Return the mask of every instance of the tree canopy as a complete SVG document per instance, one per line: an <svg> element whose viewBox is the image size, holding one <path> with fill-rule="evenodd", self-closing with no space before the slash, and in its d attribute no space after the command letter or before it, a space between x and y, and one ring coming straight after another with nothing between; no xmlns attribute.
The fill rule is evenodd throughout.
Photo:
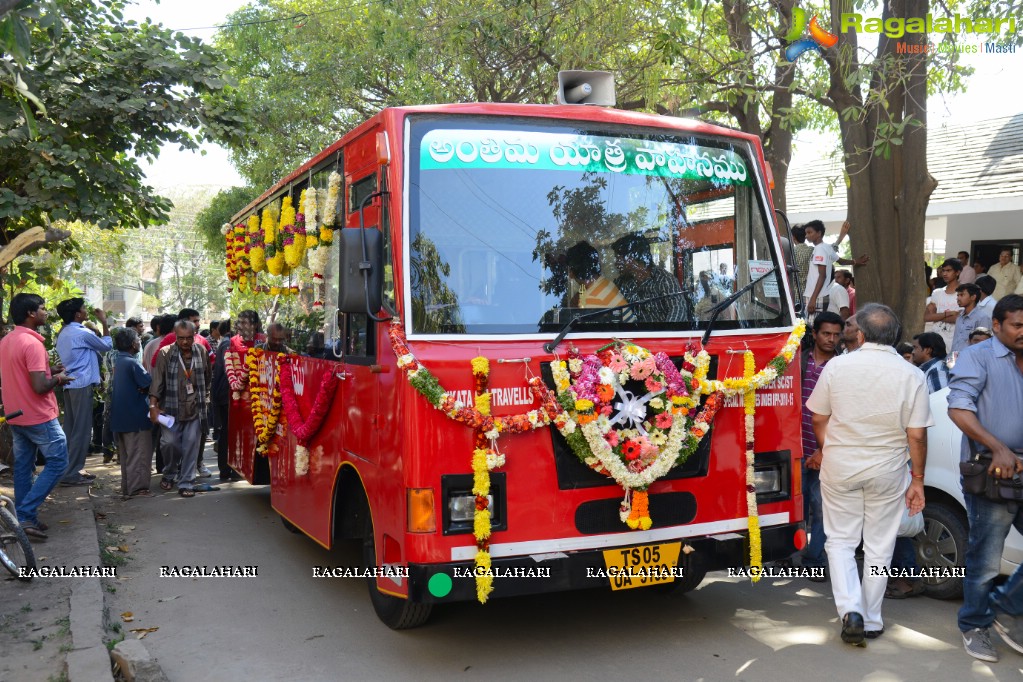
<svg viewBox="0 0 1023 682"><path fill-rule="evenodd" d="M86 3L69 0L52 0L50 9L59 12L63 29L55 32L53 20L44 15L12 12L2 18L5 64L18 64L17 75L45 108L33 116L26 111L24 98L7 86L0 91L0 228L5 240L31 226L56 221L82 220L104 228L115 226L136 227L167 222L170 205L147 185L138 161L154 159L163 143L175 143L186 149L197 149L202 140L239 143L246 122L244 110L231 87L224 58L216 49L198 40L148 22L125 21L121 15L125 0L101 0ZM8 56L12 45L23 53Z"/></svg>

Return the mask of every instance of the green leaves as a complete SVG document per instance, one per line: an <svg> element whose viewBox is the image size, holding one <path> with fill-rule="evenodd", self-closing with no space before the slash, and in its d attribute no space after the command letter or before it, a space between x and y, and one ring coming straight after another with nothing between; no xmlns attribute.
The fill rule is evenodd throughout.
<svg viewBox="0 0 1023 682"><path fill-rule="evenodd" d="M146 185L137 159L154 157L163 143L175 143L186 149L196 149L202 140L236 141L245 137L247 117L235 90L229 84L220 52L198 40L148 23L125 22L121 16L122 0L81 3L74 0L56 0L40 3L48 10L6 14L0 24L5 47L10 41L23 52L22 69L8 80L0 82L0 186L0 227L7 236L46 220L82 220L102 227L151 225L166 222L169 204ZM28 27L32 40L26 49L19 26ZM75 26L75 32L63 32L61 13ZM28 102L39 106L41 115L33 119ZM5 144L5 140L19 140L20 144Z"/></svg>

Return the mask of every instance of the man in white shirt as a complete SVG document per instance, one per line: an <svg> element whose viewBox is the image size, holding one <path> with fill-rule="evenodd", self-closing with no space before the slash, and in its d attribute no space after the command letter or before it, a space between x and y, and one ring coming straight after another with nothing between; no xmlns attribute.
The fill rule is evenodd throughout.
<svg viewBox="0 0 1023 682"><path fill-rule="evenodd" d="M822 243L826 228L820 220L814 220L805 224L806 240L813 245L814 249L807 278L804 294L805 309L808 315L814 315L823 305L824 292L832 278L833 263L838 263L844 265L865 265L869 260L869 256L863 255L853 260L840 258L832 246Z"/></svg>
<svg viewBox="0 0 1023 682"><path fill-rule="evenodd" d="M925 506L923 482L926 459L926 428L933 424L923 372L897 355L893 347L902 335L899 320L889 307L870 303L855 315L861 347L855 352L829 360L805 406L813 413L814 431L823 454L820 475L828 559L835 602L842 624L842 641L859 646L884 633L881 608L897 534L905 506L915 515ZM864 574L861 583L854 551L862 538L864 553ZM913 464L907 476L907 460Z"/></svg>
<svg viewBox="0 0 1023 682"><path fill-rule="evenodd" d="M851 314L851 305L848 290L834 278L824 294L828 301L828 305L827 310L840 315L843 321L849 318Z"/></svg>
<svg viewBox="0 0 1023 682"><path fill-rule="evenodd" d="M988 275L979 275L975 283L981 291L981 296L977 305L978 309L984 310L989 315L993 316L993 311L996 301L992 295L996 286L995 280Z"/></svg>
<svg viewBox="0 0 1023 682"><path fill-rule="evenodd" d="M1004 296L1013 293L1021 280L1021 274L1019 266L1011 261L1012 253L1011 249L1005 248L1000 251L999 262L993 265L988 269L987 274L995 279L996 287L992 296L996 301Z"/></svg>

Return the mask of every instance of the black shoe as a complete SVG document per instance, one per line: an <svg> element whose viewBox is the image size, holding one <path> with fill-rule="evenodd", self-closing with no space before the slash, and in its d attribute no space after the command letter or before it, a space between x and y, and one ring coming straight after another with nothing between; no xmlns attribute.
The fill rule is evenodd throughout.
<svg viewBox="0 0 1023 682"><path fill-rule="evenodd" d="M868 630L864 631L864 637L867 639L876 639L882 635L885 631L883 627L878 630Z"/></svg>
<svg viewBox="0 0 1023 682"><path fill-rule="evenodd" d="M819 583L823 583L828 581L827 571L827 567L807 566L803 565L803 569L820 569L820 570L812 573L807 570L806 578L812 582Z"/></svg>
<svg viewBox="0 0 1023 682"><path fill-rule="evenodd" d="M843 618L842 625L841 637L844 642L856 645L862 645L865 639L864 628L864 621L862 615L856 612L849 612Z"/></svg>

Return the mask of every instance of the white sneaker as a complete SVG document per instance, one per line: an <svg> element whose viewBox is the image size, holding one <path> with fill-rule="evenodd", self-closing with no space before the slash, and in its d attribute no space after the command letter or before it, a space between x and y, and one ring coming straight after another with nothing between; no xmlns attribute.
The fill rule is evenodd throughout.
<svg viewBox="0 0 1023 682"><path fill-rule="evenodd" d="M207 467L203 466L202 468L198 469L197 476L199 478L208 478L212 476L212 473Z"/></svg>

